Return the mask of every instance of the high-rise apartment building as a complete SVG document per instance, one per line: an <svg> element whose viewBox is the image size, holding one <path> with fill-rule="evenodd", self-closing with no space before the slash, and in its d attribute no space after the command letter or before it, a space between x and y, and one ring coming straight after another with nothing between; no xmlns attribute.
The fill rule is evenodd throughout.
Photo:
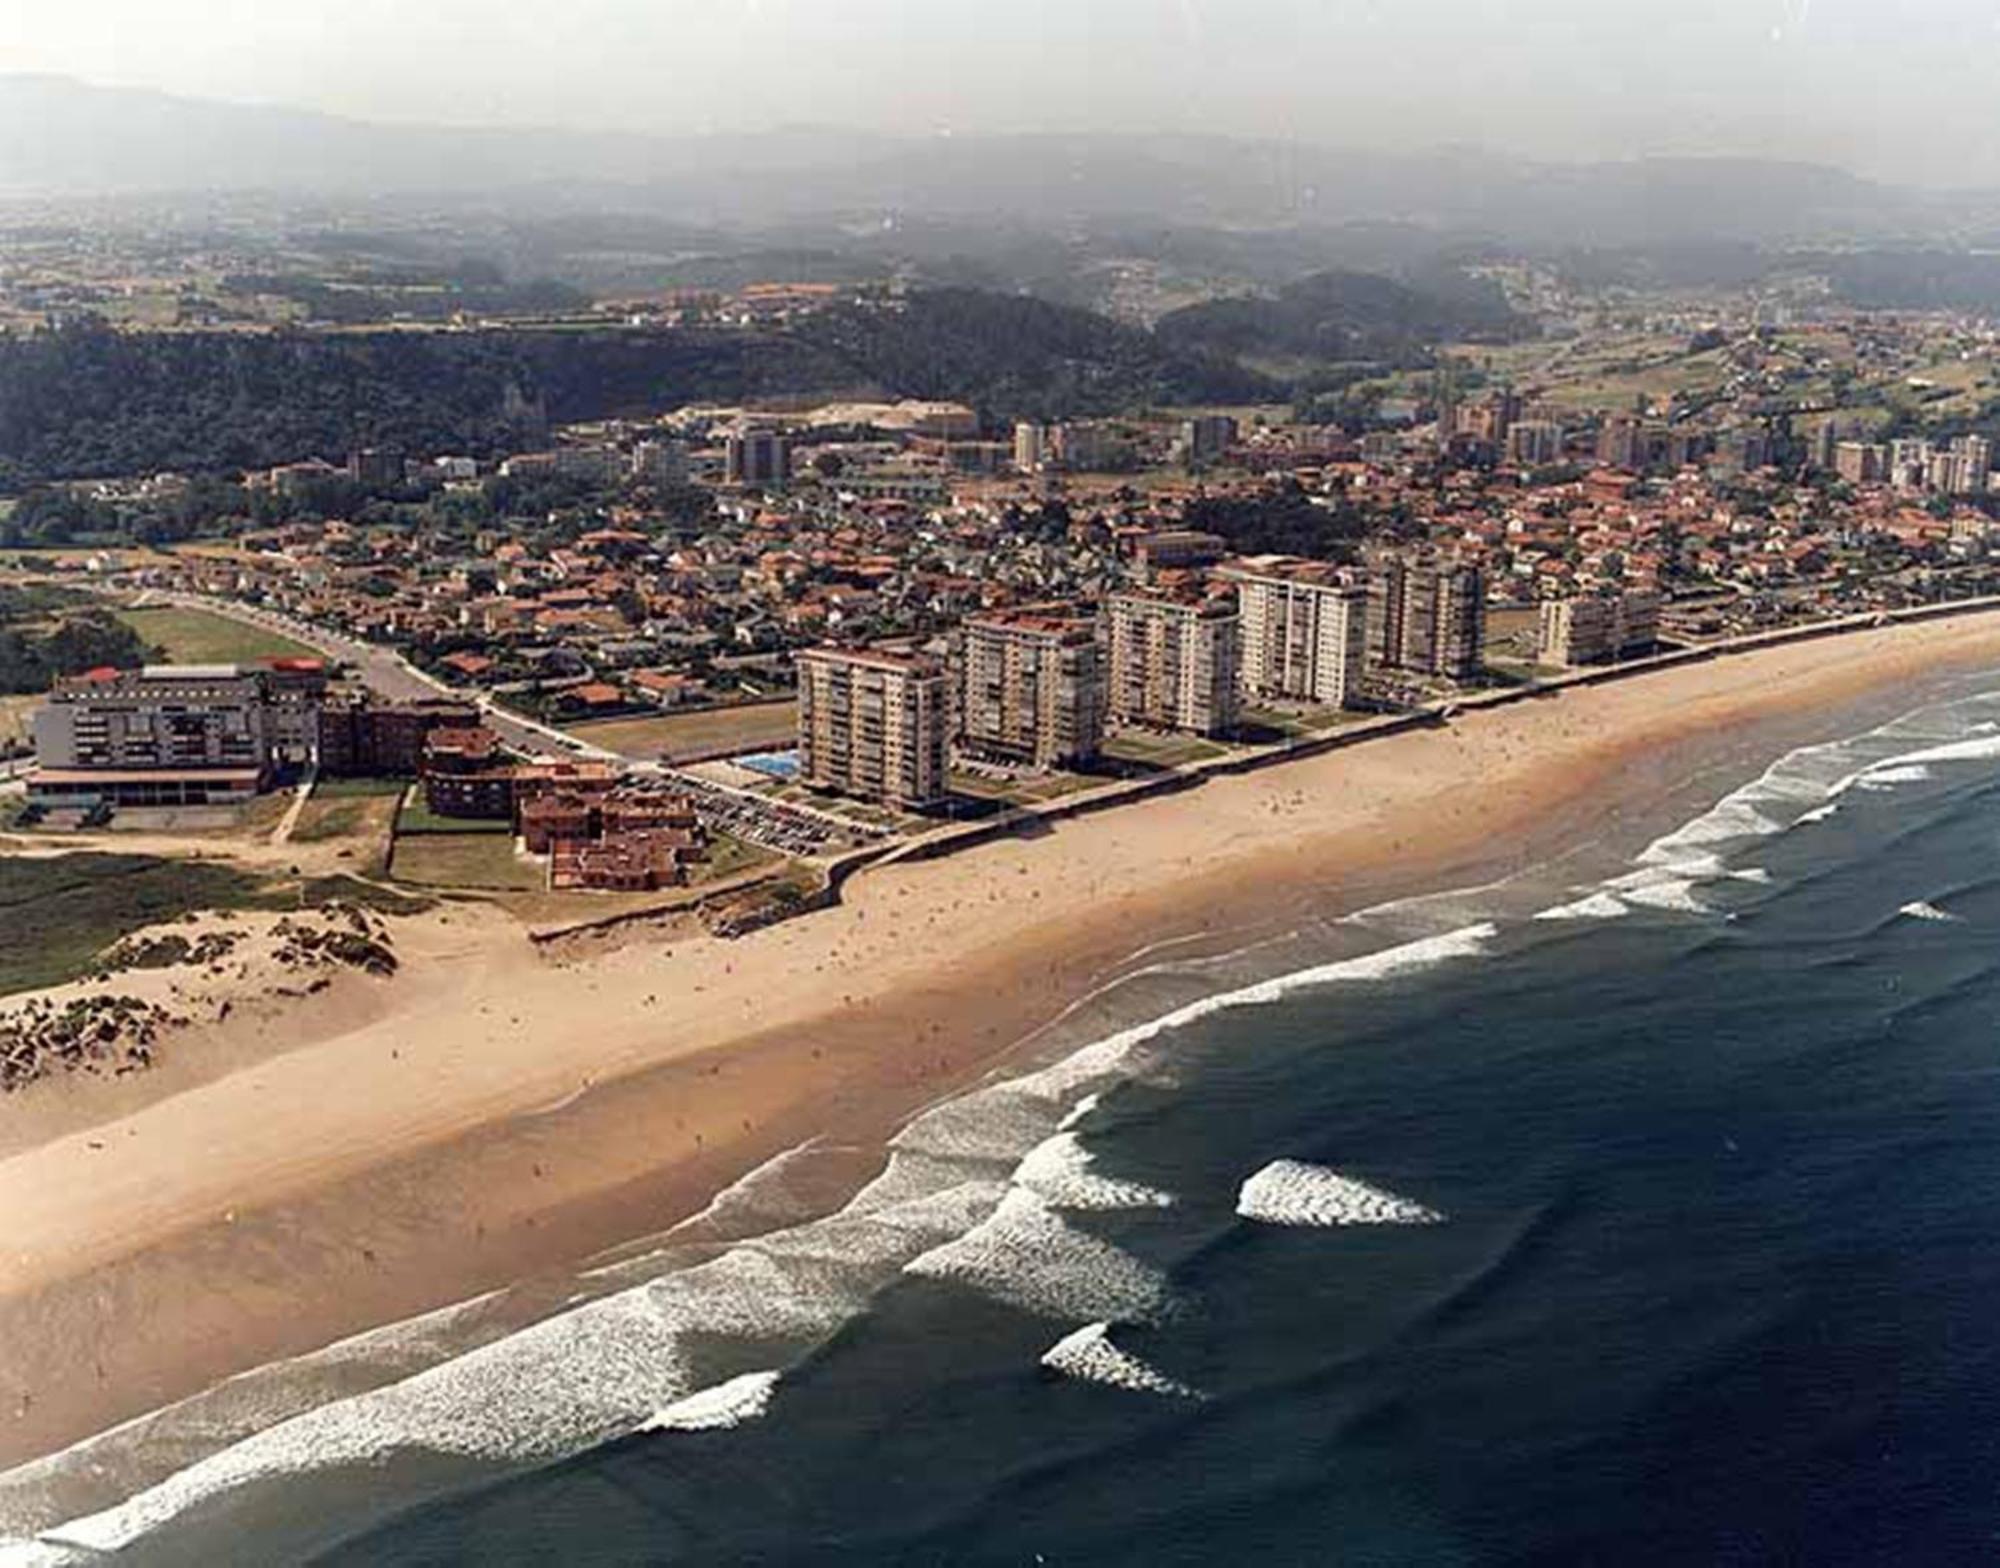
<svg viewBox="0 0 2000 1568"><path fill-rule="evenodd" d="M1600 464L1631 473L1642 473L1648 462L1646 426L1643 421L1632 415L1614 415L1606 418L1599 428L1597 443L1597 456Z"/></svg>
<svg viewBox="0 0 2000 1568"><path fill-rule="evenodd" d="M1217 461L1238 439L1238 427L1235 419L1226 415L1202 415L1185 420L1181 426L1180 445L1185 462L1191 468L1199 469Z"/></svg>
<svg viewBox="0 0 2000 1568"><path fill-rule="evenodd" d="M1511 425L1504 444L1508 462L1527 466L1543 466L1557 462L1562 455L1563 431L1561 425L1545 420L1523 420Z"/></svg>
<svg viewBox="0 0 2000 1568"><path fill-rule="evenodd" d="M1839 479L1849 484L1877 483L1884 477L1887 455L1883 447L1860 441L1841 441L1835 447L1834 469Z"/></svg>
<svg viewBox="0 0 2000 1568"><path fill-rule="evenodd" d="M1991 489L1991 443L1985 438L1974 434L1957 438L1953 443L1953 450L1960 460L1960 493L1973 494L1985 494Z"/></svg>
<svg viewBox="0 0 2000 1568"><path fill-rule="evenodd" d="M644 440L635 445L629 458L631 476L645 483L667 486L685 485L688 475L688 453L685 444L672 440Z"/></svg>
<svg viewBox="0 0 2000 1568"><path fill-rule="evenodd" d="M1210 735L1224 734L1237 726L1240 710L1241 621L1234 596L1188 600L1154 592L1112 595L1107 605L1110 649L1109 709L1113 723Z"/></svg>
<svg viewBox="0 0 2000 1568"><path fill-rule="evenodd" d="M751 488L776 489L785 485L790 477L789 446L782 433L768 428L748 427L731 432L725 439L725 478L729 484Z"/></svg>
<svg viewBox="0 0 2000 1568"><path fill-rule="evenodd" d="M898 807L920 808L940 802L947 795L947 752L950 723L948 682L945 672L930 659L884 651L819 648L798 653L800 778L808 785Z"/></svg>
<svg viewBox="0 0 2000 1568"><path fill-rule="evenodd" d="M1462 680L1476 675L1483 666L1485 603L1483 572L1476 564L1431 558L1412 559L1390 553L1377 559L1370 572L1366 655L1371 666Z"/></svg>
<svg viewBox="0 0 2000 1568"><path fill-rule="evenodd" d="M1244 560L1219 574L1237 584L1241 631L1240 686L1249 699L1290 699L1336 707L1345 706L1359 689L1366 656L1367 590L1323 563L1276 557Z"/></svg>
<svg viewBox="0 0 2000 1568"><path fill-rule="evenodd" d="M1025 762L1042 769L1089 762L1100 750L1108 703L1103 653L1095 620L1055 610L1023 609L976 616L965 622L959 658L957 723L961 744L972 754Z"/></svg>
<svg viewBox="0 0 2000 1568"><path fill-rule="evenodd" d="M1022 474L1034 474L1042 472L1050 465L1049 436L1047 429L1041 424L1023 421L1015 423L1013 435L1013 466Z"/></svg>

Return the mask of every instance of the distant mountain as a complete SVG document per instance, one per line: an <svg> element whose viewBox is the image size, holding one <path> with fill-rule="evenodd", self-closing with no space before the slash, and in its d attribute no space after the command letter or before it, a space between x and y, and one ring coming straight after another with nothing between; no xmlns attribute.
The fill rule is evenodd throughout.
<svg viewBox="0 0 2000 1568"><path fill-rule="evenodd" d="M295 196L473 198L507 192L513 211L655 211L692 224L764 225L839 214L889 226L926 219L1010 216L1040 225L1079 219L1206 225L1329 226L1389 222L1488 236L1499 242L1604 246L1698 237L1799 243L1906 234L1935 219L1925 202L1830 168L1749 160L1664 159L1560 166L1465 150L1395 154L1205 136L1026 135L901 138L819 129L724 137L665 137L523 129L470 129L374 124L292 109L217 103L41 76L0 76L0 192L69 195L269 191Z"/></svg>

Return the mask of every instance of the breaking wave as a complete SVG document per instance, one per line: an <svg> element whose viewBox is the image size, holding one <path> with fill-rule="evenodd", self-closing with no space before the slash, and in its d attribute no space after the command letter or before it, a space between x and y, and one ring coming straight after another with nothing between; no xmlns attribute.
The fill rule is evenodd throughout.
<svg viewBox="0 0 2000 1568"><path fill-rule="evenodd" d="M1112 1325L1098 1321L1061 1339L1042 1356L1040 1364L1046 1369L1076 1381L1096 1383L1116 1389L1195 1403L1207 1398L1201 1391L1163 1374L1143 1360L1112 1343Z"/></svg>
<svg viewBox="0 0 2000 1568"><path fill-rule="evenodd" d="M1445 1216L1428 1207L1327 1168L1282 1158L1263 1168L1242 1184L1237 1207L1238 1216L1272 1225L1313 1228L1392 1225L1399 1226L1440 1224Z"/></svg>
<svg viewBox="0 0 2000 1568"><path fill-rule="evenodd" d="M1146 1321L1164 1316L1171 1302L1164 1275L1119 1247L1070 1225L1037 1192L1015 1187L983 1224L910 1262L905 1269L910 1275L957 1282L1032 1314L1057 1319L1104 1317Z"/></svg>
<svg viewBox="0 0 2000 1568"><path fill-rule="evenodd" d="M693 1432L727 1430L761 1417L767 1410L781 1376L776 1370L746 1374L682 1399L645 1422L641 1430L652 1432Z"/></svg>

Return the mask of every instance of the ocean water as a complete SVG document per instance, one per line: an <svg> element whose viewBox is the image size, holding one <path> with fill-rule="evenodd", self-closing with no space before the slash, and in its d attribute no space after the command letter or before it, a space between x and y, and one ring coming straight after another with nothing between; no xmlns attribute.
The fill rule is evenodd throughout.
<svg viewBox="0 0 2000 1568"><path fill-rule="evenodd" d="M2000 1543L2000 693L1973 693L1789 757L1623 863L1575 881L1576 862L1320 923L1215 959L1154 952L1062 1023L1037 1069L936 1105L903 1129L878 1177L835 1216L800 1212L815 1167L853 1152L805 1147L729 1191L703 1217L570 1281L561 1300L490 1299L350 1341L0 1479L1 1564L150 1563L502 1564L1849 1563L1987 1561Z"/></svg>

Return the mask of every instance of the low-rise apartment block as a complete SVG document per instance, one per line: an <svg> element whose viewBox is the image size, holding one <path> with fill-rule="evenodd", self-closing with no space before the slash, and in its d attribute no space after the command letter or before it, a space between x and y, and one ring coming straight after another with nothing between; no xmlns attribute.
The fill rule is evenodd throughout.
<svg viewBox="0 0 2000 1568"><path fill-rule="evenodd" d="M1544 602L1540 608L1540 661L1546 665L1575 666L1619 659L1649 652L1659 642L1662 600L1656 593L1627 593L1610 595L1591 595Z"/></svg>
<svg viewBox="0 0 2000 1568"><path fill-rule="evenodd" d="M39 766L28 782L31 799L55 805L191 806L242 802L266 787L274 762L275 715L265 669L227 664L149 666L139 670L102 669L57 682L46 705L35 712L33 730Z"/></svg>

